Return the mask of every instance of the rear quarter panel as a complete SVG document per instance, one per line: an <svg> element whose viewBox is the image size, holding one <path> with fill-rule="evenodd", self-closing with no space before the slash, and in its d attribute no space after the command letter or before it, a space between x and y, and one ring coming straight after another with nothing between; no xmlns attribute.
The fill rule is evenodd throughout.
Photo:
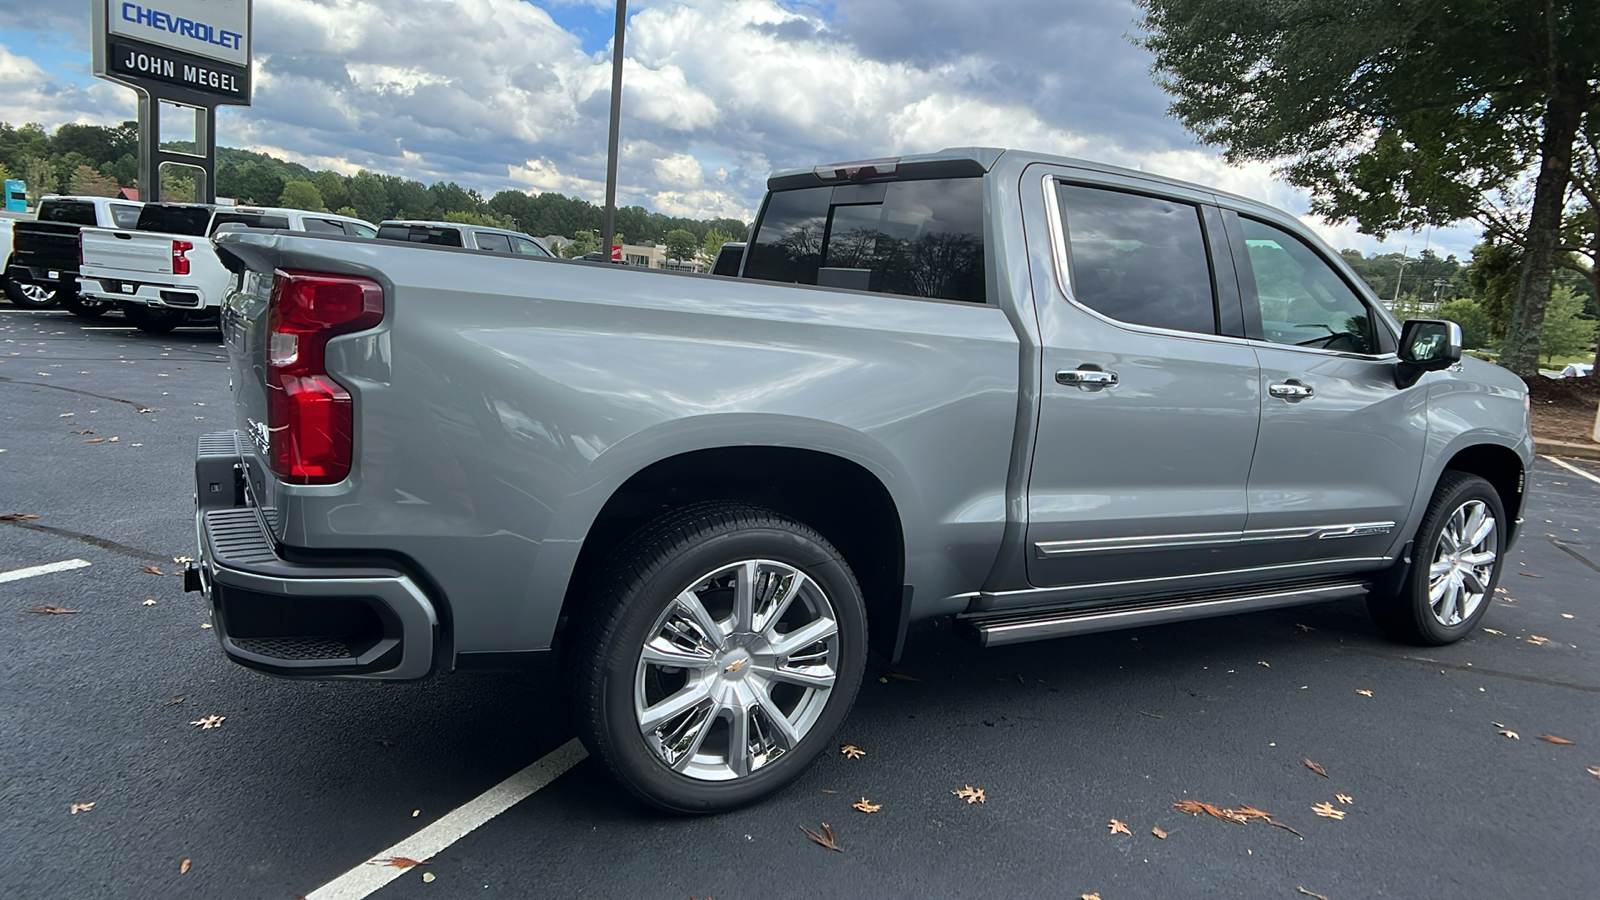
<svg viewBox="0 0 1600 900"><path fill-rule="evenodd" d="M312 251L319 242L337 254L285 253L279 265L374 275L385 285L387 316L378 330L329 342L329 365L356 400L356 471L341 485L313 488L282 486L258 471L254 476L276 514L277 536L289 546L393 549L416 559L449 595L457 652L533 650L548 647L573 564L593 520L614 489L651 462L693 450L752 444L813 449L852 459L881 479L898 507L906 539L906 578L920 598L940 598L979 586L993 565L1005 525L1005 490L1017 409L1018 341L1001 308L644 271L543 259L488 256L462 250L279 236L280 247ZM230 342L260 341L259 327L230 312ZM260 374L238 370L243 391L260 393ZM235 311L264 302L259 289L228 304ZM245 410L263 408L261 397L240 396Z"/></svg>

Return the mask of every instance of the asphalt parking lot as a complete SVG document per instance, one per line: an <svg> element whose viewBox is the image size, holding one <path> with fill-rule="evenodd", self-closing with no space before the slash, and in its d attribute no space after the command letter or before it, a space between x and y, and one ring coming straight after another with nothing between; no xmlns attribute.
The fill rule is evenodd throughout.
<svg viewBox="0 0 1600 900"><path fill-rule="evenodd" d="M248 672L222 659L198 595L184 595L174 558L194 553L191 464L196 436L231 426L226 370L215 332L185 329L156 338L122 326L0 306L0 514L37 516L0 523L0 881L11 898L358 897L1023 897L1474 898L1594 896L1600 792L1600 464L1539 459L1525 528L1482 629L1456 646L1425 649L1386 644L1355 601L981 651L954 638L943 622L920 625L895 671L877 663L839 740L866 751L858 760L830 754L781 796L742 812L701 819L665 818L637 807L589 759L576 762L557 687L527 673L462 673L412 685L293 683ZM542 760L554 778L497 816L476 815L485 792ZM421 867L371 865L422 833L448 836ZM1174 809L1183 800L1271 813L1243 824ZM806 838L831 825L839 853ZM23 578L18 571L53 564L59 569ZM981 804L953 794L981 787Z"/></svg>

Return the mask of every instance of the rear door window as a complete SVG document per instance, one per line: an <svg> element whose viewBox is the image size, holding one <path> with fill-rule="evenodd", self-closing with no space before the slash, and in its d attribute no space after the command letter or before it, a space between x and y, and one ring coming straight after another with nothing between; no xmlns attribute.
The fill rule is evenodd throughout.
<svg viewBox="0 0 1600 900"><path fill-rule="evenodd" d="M139 231L191 235L205 235L212 216L212 209L201 206L173 206L154 204L147 204L141 210L136 227Z"/></svg>
<svg viewBox="0 0 1600 900"><path fill-rule="evenodd" d="M340 222L308 216L302 219L304 230L309 233L344 235L346 231Z"/></svg>
<svg viewBox="0 0 1600 900"><path fill-rule="evenodd" d="M511 253L511 243L508 237L501 234L481 232L475 232L475 238L479 249L487 251Z"/></svg>
<svg viewBox="0 0 1600 900"><path fill-rule="evenodd" d="M986 289L981 178L961 178L844 185L775 192L770 196L753 238L745 252L744 277L770 281L825 286L910 296L985 303Z"/></svg>
<svg viewBox="0 0 1600 900"><path fill-rule="evenodd" d="M92 203L82 201L64 200L49 200L41 203L37 217L39 221L43 221L92 226L97 225L96 211Z"/></svg>
<svg viewBox="0 0 1600 900"><path fill-rule="evenodd" d="M347 234L354 236L365 238L372 238L377 236L377 230L368 224L360 222L344 221L343 224Z"/></svg>
<svg viewBox="0 0 1600 900"><path fill-rule="evenodd" d="M544 249L541 245L529 239L519 237L514 239L516 252L525 255L544 257L549 257L552 255Z"/></svg>
<svg viewBox="0 0 1600 900"><path fill-rule="evenodd" d="M114 227L122 229L131 229L136 228L141 207L123 204L111 204L110 209L113 220Z"/></svg>
<svg viewBox="0 0 1600 900"><path fill-rule="evenodd" d="M1058 192L1069 253L1070 278L1075 301L1105 316L1124 323L1202 334L1219 333L1211 271L1199 207L1179 201L1086 186L1059 184Z"/></svg>

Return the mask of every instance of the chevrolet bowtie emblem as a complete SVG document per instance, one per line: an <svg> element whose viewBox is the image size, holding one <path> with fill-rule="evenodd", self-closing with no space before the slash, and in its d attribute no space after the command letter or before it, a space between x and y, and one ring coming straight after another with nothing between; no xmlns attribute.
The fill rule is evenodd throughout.
<svg viewBox="0 0 1600 900"><path fill-rule="evenodd" d="M736 671L743 667L748 661L747 659L741 659L734 662L725 668L725 673L731 673Z"/></svg>

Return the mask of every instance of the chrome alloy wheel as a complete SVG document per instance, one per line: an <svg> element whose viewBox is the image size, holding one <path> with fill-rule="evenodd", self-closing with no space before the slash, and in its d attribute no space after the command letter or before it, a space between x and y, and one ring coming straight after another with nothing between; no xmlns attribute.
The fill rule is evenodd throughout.
<svg viewBox="0 0 1600 900"><path fill-rule="evenodd" d="M676 596L647 633L637 666L634 690L635 717L646 743L659 761L675 771L700 781L725 781L746 776L793 750L817 723L834 688L840 651L840 635L834 607L819 584L799 569L778 561L755 559L736 562L702 576Z"/></svg>
<svg viewBox="0 0 1600 900"><path fill-rule="evenodd" d="M55 291L46 289L36 284L30 283L22 283L17 286L25 297L33 303L44 304L54 299Z"/></svg>
<svg viewBox="0 0 1600 900"><path fill-rule="evenodd" d="M1433 615L1439 624L1449 627L1458 625L1472 616L1483 602L1494 573L1497 541L1495 531L1497 523L1490 508L1481 500L1470 500L1456 509L1442 527L1429 575L1429 601Z"/></svg>

